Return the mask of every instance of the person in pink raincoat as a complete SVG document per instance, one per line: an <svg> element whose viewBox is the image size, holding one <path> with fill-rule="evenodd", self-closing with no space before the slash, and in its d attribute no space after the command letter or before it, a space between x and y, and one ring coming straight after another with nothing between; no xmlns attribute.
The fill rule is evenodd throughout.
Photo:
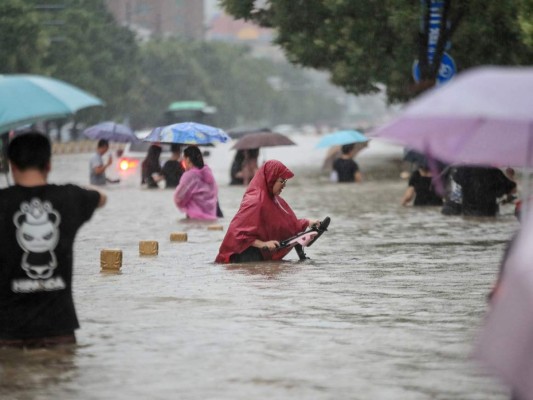
<svg viewBox="0 0 533 400"><path fill-rule="evenodd" d="M202 154L198 147L194 146L189 146L184 151L184 158L185 170L174 193L174 202L179 209L186 214L188 218L204 220L213 220L217 219L217 202L218 188L211 170L208 166L204 164Z"/></svg>

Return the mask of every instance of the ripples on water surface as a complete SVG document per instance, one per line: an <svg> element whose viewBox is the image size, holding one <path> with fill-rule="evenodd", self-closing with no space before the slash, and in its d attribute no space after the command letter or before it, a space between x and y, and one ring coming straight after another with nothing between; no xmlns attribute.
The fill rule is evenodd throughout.
<svg viewBox="0 0 533 400"><path fill-rule="evenodd" d="M441 216L437 209L401 208L399 202L407 183L396 180L370 181L360 185L334 185L318 175L315 167L295 166L296 178L290 181L283 194L299 217L332 218L329 232L307 251L310 261L299 262L292 252L286 262L223 266L212 263L225 232L207 231L207 224L186 222L172 204L171 192L142 190L124 185L108 189L109 203L80 232L76 241L74 291L81 328L77 333L79 345L75 349L18 351L0 350L0 399L132 399L280 399L506 399L508 393L487 377L469 360L472 343L486 308L486 295L494 279L504 246L518 225L508 208L496 222ZM85 183L89 155L57 157L51 181ZM226 228L239 205L244 188L226 186L229 161L215 168L220 187L220 201L226 217L219 222ZM123 271L117 275L99 273L99 254L102 247L123 249ZM138 240L158 240L159 256L139 257ZM170 243L170 232L187 231L189 242Z"/></svg>

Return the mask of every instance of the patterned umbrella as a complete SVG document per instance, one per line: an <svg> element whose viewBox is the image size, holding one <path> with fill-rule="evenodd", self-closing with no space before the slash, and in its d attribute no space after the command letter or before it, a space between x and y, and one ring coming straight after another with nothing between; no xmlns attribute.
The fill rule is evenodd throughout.
<svg viewBox="0 0 533 400"><path fill-rule="evenodd" d="M173 143L199 145L205 145L210 144L216 141L224 143L231 138L221 129L207 125L191 122L184 122L156 128L145 138L142 140L150 142Z"/></svg>

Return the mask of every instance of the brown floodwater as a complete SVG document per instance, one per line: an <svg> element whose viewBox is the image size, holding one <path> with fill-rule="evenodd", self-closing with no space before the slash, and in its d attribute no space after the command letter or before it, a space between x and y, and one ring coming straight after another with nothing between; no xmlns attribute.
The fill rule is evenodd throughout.
<svg viewBox="0 0 533 400"><path fill-rule="evenodd" d="M74 295L81 327L76 347L51 350L0 350L0 399L27 399L252 399L507 399L508 392L483 372L469 356L487 306L486 296L495 278L505 244L518 227L511 208L502 208L502 215L494 220L443 217L437 208L404 208L399 205L406 184L386 159L398 156L396 152L366 150L358 158L369 179L360 185L334 185L319 171L323 153L313 149L316 138L298 137L299 146L265 150L263 158L279 158L297 173L282 194L299 217L331 218L330 230L306 251L311 260L300 262L292 251L285 261L244 265L219 265L212 263L225 232L208 230L206 223L187 222L173 204L171 190L145 190L126 182L107 188L108 202L79 232L75 247ZM226 144L213 149L206 161L214 169L220 188L220 203L226 216L217 222L226 229L240 202L245 188L227 186L232 153ZM88 183L88 154L55 156L50 182ZM100 273L100 250L106 248L123 250L123 264L120 274ZM158 256L139 256L139 240L156 240L160 244ZM188 232L188 241L180 244L169 240L171 232ZM388 165L390 175L374 173L380 165Z"/></svg>

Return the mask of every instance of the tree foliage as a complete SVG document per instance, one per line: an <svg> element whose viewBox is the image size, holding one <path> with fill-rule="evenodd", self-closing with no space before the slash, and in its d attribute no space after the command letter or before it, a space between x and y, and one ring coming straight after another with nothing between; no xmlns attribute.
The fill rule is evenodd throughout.
<svg viewBox="0 0 533 400"><path fill-rule="evenodd" d="M64 0L64 9L57 11L41 11L41 19L55 21L60 25L43 25L50 42L48 51L43 56L43 71L48 75L67 81L101 97L107 102L104 110L95 110L95 118L125 117L130 92L139 76L138 65L139 53L134 34L127 29L116 25L112 16L106 9L103 0ZM42 4L42 1L36 0L36 3Z"/></svg>
<svg viewBox="0 0 533 400"><path fill-rule="evenodd" d="M265 1L242 0L220 0L226 11L235 17L257 22L262 26L275 28L277 32L275 42L281 46L290 60L297 64L330 72L334 83L355 94L364 94L377 91L379 84L386 84L388 97L392 101L404 100L417 93L411 75L411 69L414 59L420 59L421 78L433 84L439 68L432 67L423 56L427 47L427 30L422 29L427 22L428 10L419 0L370 0L364 1L342 0L272 0ZM533 49L531 45L531 22L533 18L530 0L502 0L498 1L474 0L467 1L444 0L444 21L437 49L439 55L451 43L449 52L454 58L459 71L476 65L489 64L512 65L529 64L533 62ZM423 4L429 4L431 0L423 0Z"/></svg>
<svg viewBox="0 0 533 400"><path fill-rule="evenodd" d="M326 121L330 122L339 119L343 108L332 98L321 94L319 89L304 90L310 85L311 80L300 71L289 65L251 57L245 48L221 43L187 42L175 39L149 41L141 49L141 72L142 78L133 97L136 101L132 122L137 126L147 126L162 123L163 112L173 101L194 100L202 100L216 107L218 111L214 119L217 124L223 126L258 123L273 124L282 122L295 123ZM278 91L269 84L270 77L279 77L288 87Z"/></svg>
<svg viewBox="0 0 533 400"><path fill-rule="evenodd" d="M305 72L290 65L252 58L246 48L227 44L184 41L175 39L151 40L146 43L137 42L134 33L116 23L102 0L1 0L0 5L0 50L2 57L0 73L29 73L46 75L69 82L103 99L107 106L81 110L76 119L88 123L109 119L118 121L129 120L134 128L149 127L163 123L163 113L171 102L183 100L203 100L219 109L212 123L227 127L237 124L266 124L315 122L338 120L343 108L330 96L324 94L322 88L314 88ZM271 77L280 78L284 88L275 88L268 82Z"/></svg>
<svg viewBox="0 0 533 400"><path fill-rule="evenodd" d="M1 1L0 4L0 73L24 73L39 69L41 59L38 55L46 51L46 42L40 26L37 13L29 6L21 0Z"/></svg>

